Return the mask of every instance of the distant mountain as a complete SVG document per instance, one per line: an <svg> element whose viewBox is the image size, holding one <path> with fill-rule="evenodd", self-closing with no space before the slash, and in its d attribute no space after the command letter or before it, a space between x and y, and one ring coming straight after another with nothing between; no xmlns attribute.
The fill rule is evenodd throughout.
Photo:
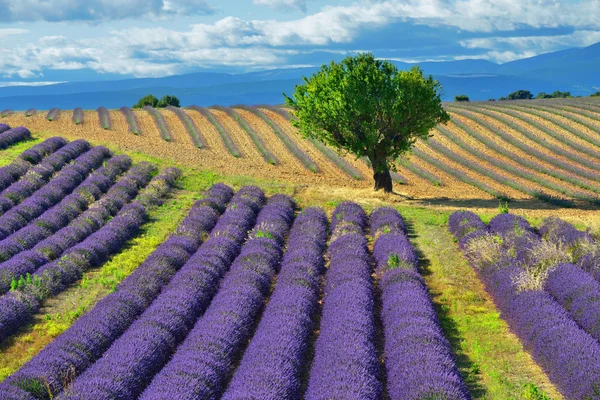
<svg viewBox="0 0 600 400"><path fill-rule="evenodd" d="M48 109L53 107L68 108L95 108L102 106L113 108L133 104L142 96L151 93L157 96L172 94L180 98L183 105L197 104L206 106L216 104L229 105L241 103L252 104L264 103L279 104L283 101L282 93L292 93L296 84L302 83L302 76L310 76L318 67L300 68L278 69L239 74L216 72L201 72L157 78L138 78L85 81L86 73L82 71L71 71L73 79L69 79L66 71L45 75L44 80L70 80L66 83L38 87L26 86L0 87L0 109L10 108L16 110L31 108ZM536 92L570 91L574 95L588 95L600 89L600 43L584 48L576 48L544 54L499 65L485 60L467 60L440 62L424 62L419 64L426 74L433 74L443 85L445 100L452 100L456 94L466 94L473 100L484 100L501 97L520 88ZM402 69L410 68L413 64L394 61L395 65Z"/></svg>

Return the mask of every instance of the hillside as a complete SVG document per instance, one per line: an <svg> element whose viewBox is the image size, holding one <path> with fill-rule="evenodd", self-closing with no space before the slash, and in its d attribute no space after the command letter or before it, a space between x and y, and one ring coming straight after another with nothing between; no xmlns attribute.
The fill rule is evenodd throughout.
<svg viewBox="0 0 600 400"><path fill-rule="evenodd" d="M574 207L595 209L600 203L600 102L592 98L581 99L476 103L466 104L447 103L446 107L453 119L448 125L437 127L431 140L418 143L406 161L399 160L394 178L396 192L412 199L431 202L490 201L495 199L536 201L548 207ZM164 118L166 131L161 132L148 110L133 110L140 134L132 134L122 110L110 110L111 129L101 129L97 111L84 111L83 123L77 125L72 121L73 111L61 110L55 120L49 122L46 111L39 111L28 117L22 112L6 112L0 120L14 126L23 125L44 136L59 134L72 139L82 138L115 146L124 151L139 151L153 156L226 175L245 175L263 179L271 179L309 185L357 188L370 188L372 173L365 161L348 156L341 157L319 143L300 138L290 124L286 110L268 106L251 107L239 106L231 108L216 107L207 109L195 107L184 109L181 117L172 110L160 110L158 115ZM240 155L236 158L226 144L227 139Z"/></svg>

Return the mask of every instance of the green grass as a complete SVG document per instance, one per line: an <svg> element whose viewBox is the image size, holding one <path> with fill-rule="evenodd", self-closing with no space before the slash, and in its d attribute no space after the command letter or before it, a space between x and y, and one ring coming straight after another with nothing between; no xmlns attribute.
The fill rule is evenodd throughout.
<svg viewBox="0 0 600 400"><path fill-rule="evenodd" d="M558 395L541 370L533 362L516 337L510 333L508 326L501 318L479 280L460 252L447 228L448 212L412 207L397 207L408 223L411 233L411 240L420 253L420 265L425 279L430 289L442 328L449 339L456 354L459 369L471 392L474 399L546 399L542 393L546 392L554 397Z"/></svg>
<svg viewBox="0 0 600 400"><path fill-rule="evenodd" d="M9 147L6 149L0 151L0 167L5 166L9 164L17 158L23 151L27 150L37 144L41 143L45 139L39 138L33 138L29 140L22 141Z"/></svg>

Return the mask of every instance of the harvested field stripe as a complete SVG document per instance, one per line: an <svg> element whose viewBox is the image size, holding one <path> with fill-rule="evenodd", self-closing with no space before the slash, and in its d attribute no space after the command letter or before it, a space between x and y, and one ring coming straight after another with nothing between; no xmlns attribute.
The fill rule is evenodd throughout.
<svg viewBox="0 0 600 400"><path fill-rule="evenodd" d="M53 121L57 120L60 112L60 109L58 108L52 108L52 109L48 111L46 118L49 121Z"/></svg>
<svg viewBox="0 0 600 400"><path fill-rule="evenodd" d="M498 129L492 132L495 133L502 139L509 144L528 154L532 155L548 163L553 166L557 166L570 173L574 174L574 176L570 176L560 170L556 171L546 168L540 165L540 170L547 174L572 183L585 189L590 190L596 193L600 193L600 187L594 184L583 181L579 178L584 177L593 181L596 179L594 174L569 163L535 149L522 143L510 135ZM453 123L464 132L489 147L508 157L515 157L514 153L495 143L493 141L478 133L465 124L458 120L454 119ZM524 164L534 165L539 164L532 161L528 161L523 157L518 157L519 161Z"/></svg>
<svg viewBox="0 0 600 400"><path fill-rule="evenodd" d="M541 191L532 189L524 185L517 182L511 177L499 174L487 168L483 165L479 163L471 161L459 155L433 139L430 139L427 143L431 148L452 160L463 165L467 168L480 174L488 177L504 185L526 194L534 198L556 205L565 207L572 206L571 202L565 199L557 198ZM515 174L519 176L521 174Z"/></svg>
<svg viewBox="0 0 600 400"><path fill-rule="evenodd" d="M229 134L222 125L206 108L197 106L191 106L187 108L200 112L212 125L213 125L219 134L225 146L231 155L237 158L241 158L241 153L233 142Z"/></svg>
<svg viewBox="0 0 600 400"><path fill-rule="evenodd" d="M533 134L528 133L527 138L548 150L550 154L557 154L570 160L573 164L568 162L559 160L526 144L522 143L519 139L488 123L477 115L476 111L474 112L456 109L451 110L496 134L515 146L529 153L546 160L551 159L549 162L554 163L560 162L562 168L569 170L576 170L578 174L586 177L592 180L600 181L600 175L596 172L600 171L600 167L591 162L584 163L581 156L572 152L560 148L559 146L551 144ZM596 171L586 171L578 167L579 163L588 168Z"/></svg>
<svg viewBox="0 0 600 400"><path fill-rule="evenodd" d="M355 168L351 165L345 160L332 150L330 149L321 142L313 138L308 138L308 141L312 143L323 155L348 175L357 180L360 180L364 179L363 175ZM290 113L283 109L277 107L271 106L259 106L267 109L277 113L285 118L289 121L292 117Z"/></svg>
<svg viewBox="0 0 600 400"><path fill-rule="evenodd" d="M128 107L124 107L126 106L120 108L120 110L126 118L130 132L136 135L138 135L141 133L139 127L137 119L135 115L132 110Z"/></svg>
<svg viewBox="0 0 600 400"><path fill-rule="evenodd" d="M513 110L531 114L544 119L578 137L596 146L600 147L600 140L590 136L575 126L570 126L554 116L554 115L562 117L581 125L596 133L600 133L599 129L579 118L559 112L561 108L555 108L555 109L538 106L511 105L505 107Z"/></svg>
<svg viewBox="0 0 600 400"><path fill-rule="evenodd" d="M489 111L493 111L510 116L532 126L566 145L575 149L592 157L600 159L600 152L586 146L578 143L553 130L546 127L527 115L519 114L515 108L501 107L492 107L483 106L477 108L477 111L490 117L498 120L516 130L522 133L524 133L525 128L516 124L504 117L489 113ZM586 135L582 135L579 133L574 133L574 135L587 142L600 147L600 142L593 139ZM528 111L518 110L528 114ZM539 117L546 119L544 115ZM488 110L488 112L484 112L483 109Z"/></svg>
<svg viewBox="0 0 600 400"><path fill-rule="evenodd" d="M550 103L546 103L543 105L535 103L537 104L517 104L514 106L526 108L530 110L539 110L554 115L552 116L543 115L543 117L550 120L559 126L571 132L571 130L575 131L579 131L576 125L574 126L570 126L565 124L556 118L553 116L557 116L567 119L577 124L581 125L598 134L600 134L600 129L587 121L581 116L585 116L581 111L575 108L571 110L567 109L562 105ZM566 114L559 111L571 113L572 114ZM591 117L597 121L598 117Z"/></svg>
<svg viewBox="0 0 600 400"><path fill-rule="evenodd" d="M587 201L593 200L594 202L597 201L585 193L580 192L576 192L541 177L532 172L519 167L514 166L495 157L490 157L483 152L465 142L456 135L446 128L437 127L442 136L446 138L467 152L496 166L523 178L532 181L549 189L554 190L574 199L579 199ZM543 165L532 162L513 154L510 158L517 163L525 165L534 171L545 173ZM555 175L547 174L551 176Z"/></svg>
<svg viewBox="0 0 600 400"><path fill-rule="evenodd" d="M97 109L100 127L106 130L111 130L112 128L112 124L110 118L110 116L108 110L104 107L100 107Z"/></svg>
<svg viewBox="0 0 600 400"><path fill-rule="evenodd" d="M258 135L236 111L231 108L227 107L218 106L214 106L213 109L219 110L226 113L237 122L240 126L248 135L254 144L256 148L266 162L270 164L275 165L279 164L278 159L268 150L266 146L262 140Z"/></svg>
<svg viewBox="0 0 600 400"><path fill-rule="evenodd" d="M160 111L150 106L145 106L144 109L152 116L161 136L165 141L170 142L173 140L170 132L165 120Z"/></svg>
<svg viewBox="0 0 600 400"><path fill-rule="evenodd" d="M572 102L566 103L562 102L558 103L563 107L574 110L578 110L580 114L584 115L591 119L597 120L600 119L600 105L595 105L578 102Z"/></svg>
<svg viewBox="0 0 600 400"><path fill-rule="evenodd" d="M263 120L283 143L286 147L307 169L313 172L319 172L319 169L317 165L305 152L301 150L291 138L273 121L259 109L257 107L253 107L241 105L237 105L233 107L253 113Z"/></svg>
<svg viewBox="0 0 600 400"><path fill-rule="evenodd" d="M509 200L509 197L475 178L468 176L462 172L447 165L435 158L430 156L424 152L417 148L413 147L412 152L418 157L451 175L462 182L475 187L501 200Z"/></svg>
<svg viewBox="0 0 600 400"><path fill-rule="evenodd" d="M77 125L83 124L84 120L83 110L80 108L75 108L73 111L72 122Z"/></svg>
<svg viewBox="0 0 600 400"><path fill-rule="evenodd" d="M170 106L166 108L176 114L185 127L194 145L198 148L206 148L207 146L194 121L186 114L184 110L178 107Z"/></svg>
<svg viewBox="0 0 600 400"><path fill-rule="evenodd" d="M36 112L36 110L32 108L31 108L26 111L25 112L25 116L28 117L33 116Z"/></svg>
<svg viewBox="0 0 600 400"><path fill-rule="evenodd" d="M398 159L397 162L403 167L407 169L418 176L428 181L435 186L443 186L443 182L441 178L430 172L422 168L411 160L402 159Z"/></svg>

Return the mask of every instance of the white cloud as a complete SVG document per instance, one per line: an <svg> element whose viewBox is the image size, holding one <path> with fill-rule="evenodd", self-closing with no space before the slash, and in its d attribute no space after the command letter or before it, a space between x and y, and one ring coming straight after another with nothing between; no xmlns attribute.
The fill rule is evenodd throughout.
<svg viewBox="0 0 600 400"><path fill-rule="evenodd" d="M95 21L118 20L129 18L155 18L173 15L204 15L214 13L215 9L207 0L132 0L126 1L114 0L0 0L0 22L45 21Z"/></svg>

